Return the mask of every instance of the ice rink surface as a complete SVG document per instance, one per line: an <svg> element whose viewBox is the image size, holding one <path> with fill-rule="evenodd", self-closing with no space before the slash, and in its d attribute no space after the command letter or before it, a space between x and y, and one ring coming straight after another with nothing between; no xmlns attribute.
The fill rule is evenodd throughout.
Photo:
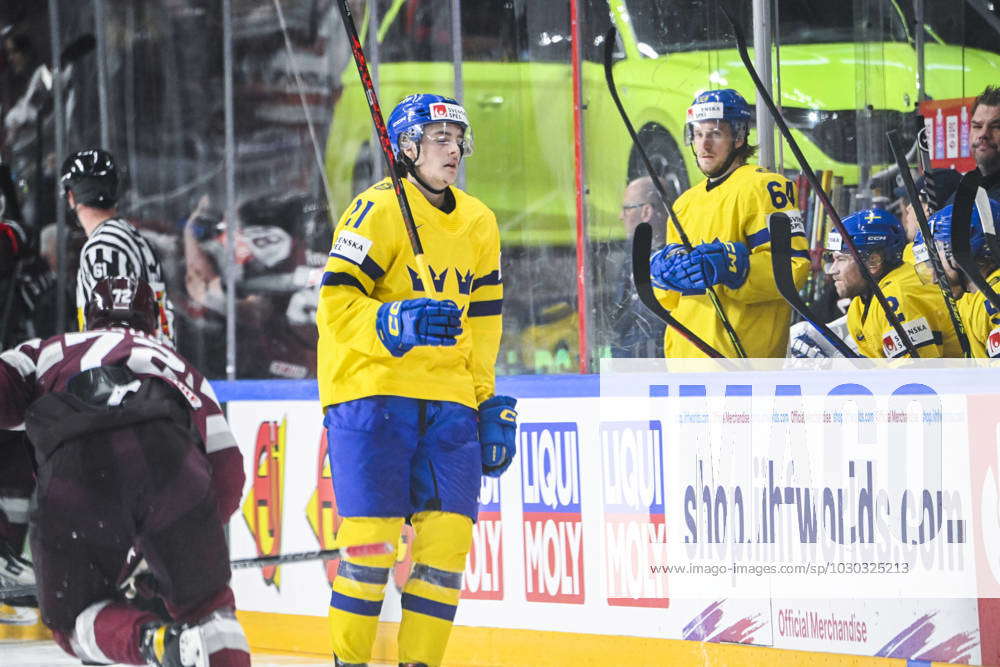
<svg viewBox="0 0 1000 667"><path fill-rule="evenodd" d="M55 643L50 641L0 640L0 664L4 667L77 667L81 664L79 660L64 653ZM294 665L303 666L332 666L332 660L318 657L291 656L267 654L253 654L252 659L253 667L281 667ZM370 663L372 667L381 666L386 667L389 663Z"/></svg>

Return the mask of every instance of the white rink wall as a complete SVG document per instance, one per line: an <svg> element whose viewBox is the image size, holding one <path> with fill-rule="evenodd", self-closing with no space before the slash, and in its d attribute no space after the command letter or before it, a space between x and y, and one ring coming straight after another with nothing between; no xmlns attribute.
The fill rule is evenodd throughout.
<svg viewBox="0 0 1000 667"><path fill-rule="evenodd" d="M829 370L776 374L767 368L727 373L674 372L499 378L497 392L519 397L518 458L500 480L485 479L457 625L745 643L779 648L978 664L994 653L996 618L976 597L996 597L1000 520L996 499L998 421L994 409L997 383L983 369ZM230 525L233 558L331 547L337 518L327 464L320 406L310 383L220 383L220 392L246 461L248 478L243 511ZM326 617L334 564L309 563L233 572L238 606L247 611ZM802 546L803 489L847 498L827 504L815 499L819 534L811 550ZM755 565L737 575L652 574L651 566ZM908 527L909 546L867 554L850 551L851 534L890 541ZM841 569L841 574L762 574L761 564L809 562ZM400 620L399 591L411 563L398 562L383 608L382 620ZM900 509L893 491L912 486L913 507ZM901 455L899 442L920 450L920 457ZM918 499L943 497L945 508ZM912 396L899 387L929 388ZM964 387L993 396L966 396ZM869 505L858 499L882 495ZM833 449L844 455L830 463ZM903 482L892 471L904 468ZM901 561L915 568L902 573Z"/></svg>

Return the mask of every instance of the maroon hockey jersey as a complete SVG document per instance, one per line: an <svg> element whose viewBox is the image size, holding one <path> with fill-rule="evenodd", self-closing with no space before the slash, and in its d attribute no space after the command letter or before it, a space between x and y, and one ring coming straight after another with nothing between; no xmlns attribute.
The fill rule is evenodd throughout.
<svg viewBox="0 0 1000 667"><path fill-rule="evenodd" d="M200 434L204 449L212 466L212 475L221 518L225 521L238 507L245 479L242 458L233 435L208 380L174 351L139 331L121 328L69 333L42 340L34 338L0 354L0 394L5 398L0 403L0 429L22 429L27 408L36 400L47 393L65 391L69 380L82 371L101 366L125 366L139 378L152 377L160 378L173 386L184 396L191 410L192 422Z"/></svg>

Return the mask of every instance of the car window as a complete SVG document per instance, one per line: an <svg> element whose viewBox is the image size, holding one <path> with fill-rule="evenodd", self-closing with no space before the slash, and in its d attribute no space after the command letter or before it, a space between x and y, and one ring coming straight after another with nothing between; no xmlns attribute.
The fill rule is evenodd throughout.
<svg viewBox="0 0 1000 667"><path fill-rule="evenodd" d="M516 61L518 52L514 0L478 0L474 2L461 2L463 56L465 60L493 62L498 61Z"/></svg>
<svg viewBox="0 0 1000 667"><path fill-rule="evenodd" d="M377 0L379 18L388 22L383 28L380 56L383 62L451 62L453 58L451 43L451 20L450 3L440 0L408 0L400 4L397 0ZM461 19L463 59L467 61L501 62L517 60L519 56L518 13L517 0L477 0L461 3ZM523 9L519 12L524 19ZM532 14L545 14L537 11Z"/></svg>
<svg viewBox="0 0 1000 667"><path fill-rule="evenodd" d="M994 52L1000 51L1000 32L997 27L999 22L986 20L970 6L970 2L964 2L961 9L950 3L943 5L932 3L925 4L924 19L926 27L925 36L929 42L936 41ZM900 8L910 23L915 22L913 8L909 2L900 2Z"/></svg>
<svg viewBox="0 0 1000 667"><path fill-rule="evenodd" d="M607 31L612 25L611 14L607 0L585 0L583 4L583 20L582 24L583 36L583 57L594 62L602 63L604 59L604 38ZM617 52L616 57L621 56Z"/></svg>
<svg viewBox="0 0 1000 667"><path fill-rule="evenodd" d="M856 25L852 3L833 3L828 0L799 0L780 3L778 12L780 44L801 44L851 42L866 38L881 41L907 41L903 18L890 0L867 0L866 24ZM627 6L641 52L650 57L667 52L733 48L733 35L724 15L703 0L673 0L669 2L654 0L628 0ZM740 4L736 17L748 32L752 24L752 6L749 2Z"/></svg>
<svg viewBox="0 0 1000 667"><path fill-rule="evenodd" d="M541 2L534 0L517 0L518 18L524 40L521 55L522 60L532 62L569 62L570 53L569 2Z"/></svg>
<svg viewBox="0 0 1000 667"><path fill-rule="evenodd" d="M382 39L380 49L380 59L384 62L427 61L452 61L451 34L450 4L428 0L411 0L402 4L394 14L389 13L396 3L392 0L379 0L375 3L380 21L389 21Z"/></svg>

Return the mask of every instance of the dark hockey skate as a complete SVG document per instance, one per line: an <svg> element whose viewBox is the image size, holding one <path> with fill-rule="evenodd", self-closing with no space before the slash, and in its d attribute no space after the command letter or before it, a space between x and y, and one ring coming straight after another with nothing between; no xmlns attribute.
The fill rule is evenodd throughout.
<svg viewBox="0 0 1000 667"><path fill-rule="evenodd" d="M0 539L0 590L5 587L16 587L31 586L36 584L32 563L22 557L8 544L6 540Z"/></svg>
<svg viewBox="0 0 1000 667"><path fill-rule="evenodd" d="M34 568L31 562L21 557L9 543L0 538L0 603L10 606L10 609L0 609L0 624L10 624L23 625L36 623L38 617L37 612L30 608L39 606L35 594L4 595L4 589L22 589L35 586Z"/></svg>
<svg viewBox="0 0 1000 667"><path fill-rule="evenodd" d="M142 627L141 651L148 664L154 667L209 667L208 654L198 627L180 623L171 624L151 623Z"/></svg>

